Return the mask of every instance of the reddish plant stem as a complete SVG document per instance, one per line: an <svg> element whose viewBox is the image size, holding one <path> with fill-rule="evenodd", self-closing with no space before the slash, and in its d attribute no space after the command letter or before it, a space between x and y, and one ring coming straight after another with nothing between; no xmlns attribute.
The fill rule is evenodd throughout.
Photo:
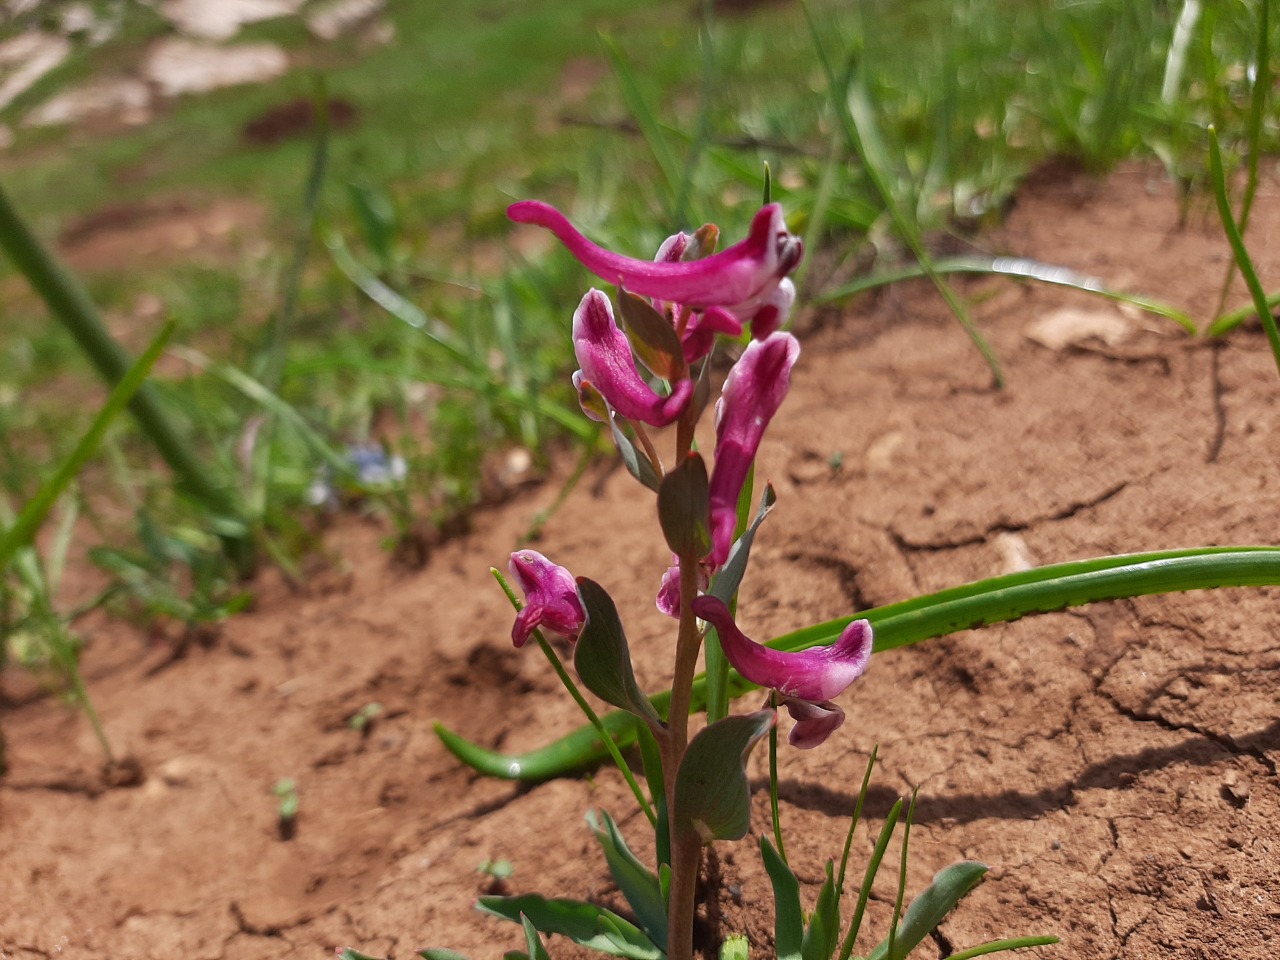
<svg viewBox="0 0 1280 960"><path fill-rule="evenodd" d="M670 845L672 854L667 953L668 960L692 960L692 948L696 885L701 853L701 840L689 825L682 825L675 808L675 793L678 774L688 743L688 724L693 682L702 639L692 607L698 591L699 556L688 550L678 556L680 572L680 614L671 699L667 715L667 725L660 742L664 769L667 806L670 822ZM683 462L692 448L695 421L687 412L677 423L676 463Z"/></svg>
<svg viewBox="0 0 1280 960"><path fill-rule="evenodd" d="M663 747L668 810L670 815L672 862L672 884L670 892L669 915L668 960L687 960L691 957L695 886L701 851L700 839L676 816L675 791L679 768L688 743L688 724L692 687L701 640L692 606L697 593L698 558L690 552L679 557L681 609L674 678Z"/></svg>

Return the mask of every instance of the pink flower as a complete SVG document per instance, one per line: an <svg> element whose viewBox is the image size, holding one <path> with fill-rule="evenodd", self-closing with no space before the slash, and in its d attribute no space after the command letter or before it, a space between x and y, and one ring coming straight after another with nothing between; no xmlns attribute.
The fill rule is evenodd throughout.
<svg viewBox="0 0 1280 960"><path fill-rule="evenodd" d="M796 652L779 651L753 641L740 632L725 603L707 594L692 601L695 614L716 628L726 658L747 681L776 691L796 722L790 737L791 744L803 750L819 745L844 722L844 713L832 700L864 673L871 657L873 638L870 623L865 619L851 622L833 645Z"/></svg>
<svg viewBox="0 0 1280 960"><path fill-rule="evenodd" d="M751 342L729 373L716 408L716 442L714 467L710 480L709 499L712 546L709 561L713 569L723 564L732 545L736 525L738 499L766 428L780 406L789 388L790 372L799 355L799 341L789 333L775 332L764 340Z"/></svg>
<svg viewBox="0 0 1280 960"><path fill-rule="evenodd" d="M740 319L749 319L772 299L781 281L797 267L803 255L803 241L788 232L780 204L765 205L754 217L747 238L718 254L690 261L678 260L689 240L680 234L664 243L657 261L638 260L620 255L593 244L554 207L539 201L520 201L508 207L508 215L514 222L535 224L551 230L565 246L592 274L636 294L698 310L716 306L726 307Z"/></svg>
<svg viewBox="0 0 1280 960"><path fill-rule="evenodd" d="M566 569L551 562L544 556L534 550L522 550L511 554L509 566L511 576L526 597L526 604L517 614L512 631L513 644L518 648L523 646L535 629L542 628L572 641L576 640L585 622L586 616L573 575Z"/></svg>
<svg viewBox="0 0 1280 960"><path fill-rule="evenodd" d="M673 554L672 563L661 579L660 589L656 598L656 605L659 612L674 619L679 619L681 607L680 592L680 572L679 557ZM705 564L699 563L698 567L697 586L698 591L706 591L709 587L710 576Z"/></svg>
<svg viewBox="0 0 1280 960"><path fill-rule="evenodd" d="M674 383L672 395L664 397L650 388L636 369L629 340L617 325L609 298L602 291L592 288L584 297L574 314L572 337L580 371L574 375L574 382L581 395L583 381L589 384L623 417L658 427L665 426L677 419L687 406L694 390L694 383L687 378Z"/></svg>

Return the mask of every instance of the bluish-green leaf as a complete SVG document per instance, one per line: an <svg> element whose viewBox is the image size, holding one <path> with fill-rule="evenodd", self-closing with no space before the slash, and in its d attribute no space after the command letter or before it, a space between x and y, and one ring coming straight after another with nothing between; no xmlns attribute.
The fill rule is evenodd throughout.
<svg viewBox="0 0 1280 960"><path fill-rule="evenodd" d="M770 484L766 484L757 515L750 525L733 545L726 561L716 576L709 592L729 606L740 586L746 570L753 541L758 529L777 501L776 493Z"/></svg>
<svg viewBox="0 0 1280 960"><path fill-rule="evenodd" d="M342 948L336 952L337 960L385 960L385 958L380 958L365 954L352 948ZM428 952L432 954L431 960L451 960L455 958L466 959L450 951L423 951L422 956L427 956Z"/></svg>
<svg viewBox="0 0 1280 960"><path fill-rule="evenodd" d="M640 929L607 909L583 902L564 899L549 899L533 894L515 897L480 897L476 904L480 911L521 924L521 914L530 920L537 930L545 934L561 934L581 945L612 955L638 960L661 960L664 954Z"/></svg>
<svg viewBox="0 0 1280 960"><path fill-rule="evenodd" d="M745 836L749 826L750 805L746 763L750 750L776 723L776 711L765 709L752 714L729 717L705 728L690 742L677 774L673 814L680 829L692 829L705 843L716 839L735 840Z"/></svg>
<svg viewBox="0 0 1280 960"><path fill-rule="evenodd" d="M669 548L679 556L695 555L702 557L710 550L709 521L709 482L705 462L698 452L690 452L683 462L667 473L659 487L657 500L660 525Z"/></svg>
<svg viewBox="0 0 1280 960"><path fill-rule="evenodd" d="M578 578L578 589L588 618L575 647L574 666L584 686L607 703L626 710L655 724L661 722L652 705L635 680L626 637L612 599L600 585L587 578Z"/></svg>
<svg viewBox="0 0 1280 960"><path fill-rule="evenodd" d="M601 811L602 826L592 814L588 812L587 821L602 846L611 874L646 933L655 943L666 944L668 935L668 919L666 905L657 875L640 861L628 847L615 822L607 812Z"/></svg>
<svg viewBox="0 0 1280 960"><path fill-rule="evenodd" d="M889 955L889 939L882 941L871 953L868 960L902 960L945 919L961 899L976 887L989 868L975 861L961 861L945 868L937 873L928 887L914 898L904 914L893 943L893 956Z"/></svg>
<svg viewBox="0 0 1280 960"><path fill-rule="evenodd" d="M799 883L794 873L777 852L767 838L762 836L760 842L762 858L773 888L775 908L775 947L778 960L800 960L805 933Z"/></svg>
<svg viewBox="0 0 1280 960"><path fill-rule="evenodd" d="M529 960L550 960L545 947L542 942L537 929L526 915L521 914L520 919L526 938L526 949Z"/></svg>
<svg viewBox="0 0 1280 960"><path fill-rule="evenodd" d="M440 948L427 948L419 951L419 955L426 960L469 960L466 956L452 950Z"/></svg>
<svg viewBox="0 0 1280 960"><path fill-rule="evenodd" d="M619 425L619 417L611 411L610 422L611 436L627 471L644 485L655 492L659 489L660 479L656 467L645 454L638 450Z"/></svg>

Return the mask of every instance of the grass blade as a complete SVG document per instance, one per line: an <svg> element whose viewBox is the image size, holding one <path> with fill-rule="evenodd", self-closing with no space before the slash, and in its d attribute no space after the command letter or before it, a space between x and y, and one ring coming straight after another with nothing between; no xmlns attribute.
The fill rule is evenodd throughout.
<svg viewBox="0 0 1280 960"><path fill-rule="evenodd" d="M1064 267L1028 258L982 255L949 258L933 262L933 271L939 275L960 274L985 274L1030 280L1067 287L1096 295L1117 302L1129 304L1151 313L1174 321L1189 333L1196 334L1197 326L1195 320L1183 311L1145 296L1109 289L1099 278ZM862 277L816 297L816 302L839 302L862 292L906 280L927 277L927 271L919 264L910 264Z"/></svg>
<svg viewBox="0 0 1280 960"><path fill-rule="evenodd" d="M44 302L53 316L65 327L89 361L112 389L127 376L131 365L123 349L109 333L87 291L71 274L64 270L36 238L0 188L0 249L4 250ZM211 479L206 465L201 463L179 433L148 383L138 384L128 406L141 429L177 477L179 489L217 516L237 521L232 524L222 524L220 537L225 553L241 573L248 573L254 562L252 544L238 504L228 490ZM226 532L232 527L242 530L238 536Z"/></svg>
<svg viewBox="0 0 1280 960"><path fill-rule="evenodd" d="M616 43L607 35L601 34L601 41L620 88L624 100L651 151L667 185L669 211L678 226L682 226L677 198L681 190L682 177L679 164L627 61Z"/></svg>
<svg viewBox="0 0 1280 960"><path fill-rule="evenodd" d="M918 223L907 217L890 184L887 173L891 165L875 116L870 97L862 83L854 76L854 60L851 52L843 76L838 79L823 46L817 24L806 3L804 7L816 53L826 73L832 105L843 126L850 149L858 156L897 231L988 365L997 389L1003 386L1003 376L998 358L950 286L933 267L932 258L924 246Z"/></svg>
<svg viewBox="0 0 1280 960"><path fill-rule="evenodd" d="M1266 333L1278 370L1280 370L1280 332L1267 304L1267 299L1231 210L1216 130L1211 125L1209 129L1211 177L1220 218L1237 263L1252 297L1255 309Z"/></svg>
<svg viewBox="0 0 1280 960"><path fill-rule="evenodd" d="M29 545L55 502L96 452L109 426L129 403L148 376L154 364L165 348L175 329L175 321L169 320L147 349L118 382L86 432L52 477L45 481L0 538L0 569L4 568L17 550Z"/></svg>
<svg viewBox="0 0 1280 960"><path fill-rule="evenodd" d="M949 960L970 960L977 957L1003 952L1038 946L1052 945L1059 942L1059 938L1055 936L1027 936L1029 937L1012 938L993 941L983 944L952 954Z"/></svg>

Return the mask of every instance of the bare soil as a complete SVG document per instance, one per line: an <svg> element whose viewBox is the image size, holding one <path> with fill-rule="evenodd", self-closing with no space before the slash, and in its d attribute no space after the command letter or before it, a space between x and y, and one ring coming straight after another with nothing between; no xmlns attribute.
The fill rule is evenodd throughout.
<svg viewBox="0 0 1280 960"><path fill-rule="evenodd" d="M0 783L0 957L236 959L321 956L343 944L401 959L434 944L486 957L522 944L515 927L471 911L471 900L491 884L476 868L487 859L511 860L510 891L618 901L582 817L589 808L610 809L642 852L651 849L615 770L528 787L475 777L441 748L433 721L502 750L528 750L578 725L573 710L536 650L510 648L510 609L488 575L558 489L551 483L476 517L472 534L439 547L418 572L397 567L378 544L385 531L351 518L336 525L327 543L338 565L295 595L270 573L260 580L256 610L225 625L215 643L164 665L168 652L119 622L86 621L88 685L114 743L141 765L138 786L105 788L87 722L13 674L4 678L9 773ZM918 890L941 865L969 856L992 865L987 880L919 952L937 957L995 936L1053 932L1064 942L1037 955L1071 960L1272 957L1280 939L1279 590L1261 589L1165 596L1078 609L877 655L867 675L841 699L849 722L819 750L782 756L782 817L810 905L826 858L837 853L869 750L878 742L882 761L854 849L859 864L893 799L920 785L908 886ZM766 439L759 470L776 484L781 502L763 529L743 591L742 625L759 637L1032 563L1188 545L1280 542L1276 369L1257 327L1236 330L1219 348L1154 317L1118 312L1128 336L1049 349L1027 337L1028 325L1063 308L1116 312L1097 298L988 278L962 284L1009 375L998 393L973 349L927 285L902 285L844 312L810 317L791 395ZM1153 168L1129 167L1101 182L1064 172L1036 179L986 246L1067 265L1208 315L1224 276L1229 251L1205 208L1194 205L1184 226L1173 189ZM600 580L618 600L646 688L662 684L670 655L670 623L653 610L653 595L668 558L636 487L621 471L586 481L548 525L537 547L575 572ZM756 957L771 956L772 900L752 841L720 847L715 866L728 886L706 911L705 937L746 931ZM1248 236L1269 290L1280 286L1280 184L1265 182ZM284 776L296 779L301 804L295 837L281 840L271 786ZM872 935L883 934L893 886L885 879L872 906ZM365 735L347 728L346 719L372 701L385 709ZM754 831L767 830L766 794L757 789ZM758 788L766 777L762 751L751 761ZM553 956L581 955L557 940Z"/></svg>

